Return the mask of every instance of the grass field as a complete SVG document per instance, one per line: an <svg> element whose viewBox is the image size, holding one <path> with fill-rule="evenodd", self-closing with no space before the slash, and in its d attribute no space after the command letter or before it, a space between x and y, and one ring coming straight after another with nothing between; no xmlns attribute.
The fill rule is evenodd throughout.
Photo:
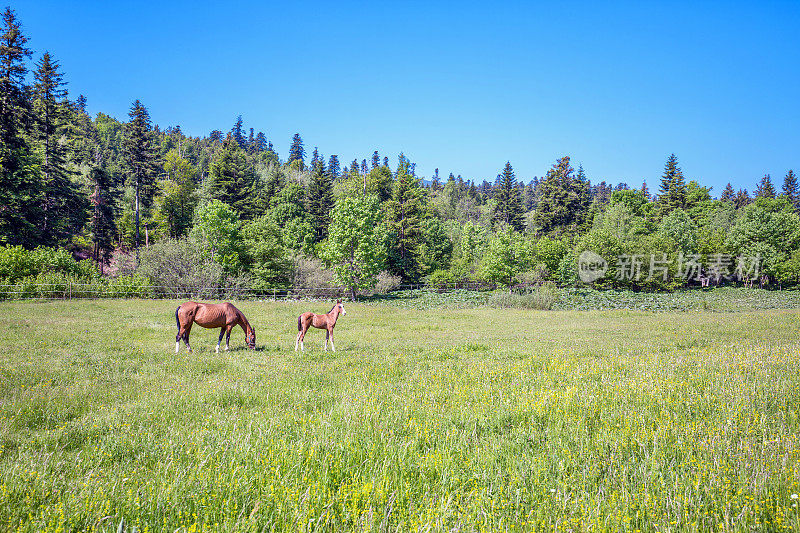
<svg viewBox="0 0 800 533"><path fill-rule="evenodd" d="M322 351L322 331L309 331L304 355L293 352L297 315L304 310L328 311L331 304L243 302L240 306L257 329L259 350L245 351L242 330L233 332L230 353L214 354L217 332L195 328L191 336L195 353L174 355L174 301L8 302L0 304L0 530L38 531L101 530L175 531L343 531L471 531L475 530L692 531L799 530L800 452L800 310L759 310L743 312L525 311L487 308L417 310L386 303L347 304L336 330L336 353Z"/></svg>

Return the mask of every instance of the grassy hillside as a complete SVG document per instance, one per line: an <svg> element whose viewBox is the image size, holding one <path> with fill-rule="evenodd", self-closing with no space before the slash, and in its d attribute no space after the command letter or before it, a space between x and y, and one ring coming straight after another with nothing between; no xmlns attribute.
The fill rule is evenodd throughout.
<svg viewBox="0 0 800 533"><path fill-rule="evenodd" d="M323 331L309 331L304 355L293 352L297 315L304 310L327 312L331 304L243 302L240 306L257 329L259 350L245 351L243 331L233 332L230 353L214 354L217 332L193 328L194 354L174 354L176 301L74 301L70 302L5 302L0 310L0 530L116 530L120 523L140 531L383 530L643 530L678 531L800 529L796 496L800 491L800 311L770 310L737 313L614 311L525 311L484 308L415 310L382 303L349 304L335 331L337 353L322 351Z"/></svg>

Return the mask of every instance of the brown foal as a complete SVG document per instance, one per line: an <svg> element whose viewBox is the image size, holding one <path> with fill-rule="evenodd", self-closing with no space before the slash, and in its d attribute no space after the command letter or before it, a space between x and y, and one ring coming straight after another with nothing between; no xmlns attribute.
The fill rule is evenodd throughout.
<svg viewBox="0 0 800 533"><path fill-rule="evenodd" d="M335 353L335 348L333 340L333 330L336 324L339 314L347 315L341 300L337 300L336 305L326 314L316 314L312 312L308 312L301 314L298 318L298 334L296 338L295 352L298 350L298 345L304 352L304 338L308 329L312 326L319 329L326 329L325 351L327 351L328 340L330 340L331 348Z"/></svg>
<svg viewBox="0 0 800 533"><path fill-rule="evenodd" d="M230 303L215 304L192 302L185 302L178 307L175 313L178 330L175 351L179 353L180 339L183 339L189 352L193 351L189 343L189 335L193 322L205 328L221 328L216 350L218 354L223 335L227 334L225 350L229 350L229 341L232 329L238 325L245 331L246 339L246 344L250 349L255 349L255 330L250 324L243 313Z"/></svg>

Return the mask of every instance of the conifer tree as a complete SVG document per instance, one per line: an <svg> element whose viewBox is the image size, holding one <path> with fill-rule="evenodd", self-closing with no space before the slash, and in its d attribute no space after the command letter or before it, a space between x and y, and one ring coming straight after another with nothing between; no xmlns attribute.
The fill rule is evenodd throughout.
<svg viewBox="0 0 800 533"><path fill-rule="evenodd" d="M730 182L728 182L720 197L721 202L722 201L734 203L736 194Z"/></svg>
<svg viewBox="0 0 800 533"><path fill-rule="evenodd" d="M366 175L368 172L368 168L366 159L363 159L361 165L361 173L362 175Z"/></svg>
<svg viewBox="0 0 800 533"><path fill-rule="evenodd" d="M662 175L658 201L658 207L659 213L663 216L675 209L684 209L686 206L686 193L687 191L684 177L681 170L678 165L678 159L673 152L669 157L665 166L664 174Z"/></svg>
<svg viewBox="0 0 800 533"><path fill-rule="evenodd" d="M259 131L255 139L255 150L257 153L261 153L267 150L267 140L265 135L263 132Z"/></svg>
<svg viewBox="0 0 800 533"><path fill-rule="evenodd" d="M499 178L499 184L494 197L496 201L495 206L492 212L492 220L494 223L501 222L507 224L518 231L524 231L524 226L522 200L519 191L516 186L516 179L510 162L507 162Z"/></svg>
<svg viewBox="0 0 800 533"><path fill-rule="evenodd" d="M340 165L338 155L334 154L335 155L331 155L328 162L327 173L329 177L332 182L336 181L340 176Z"/></svg>
<svg viewBox="0 0 800 533"><path fill-rule="evenodd" d="M385 156L383 159L383 166L387 168L389 168L389 161L388 156Z"/></svg>
<svg viewBox="0 0 800 533"><path fill-rule="evenodd" d="M41 216L38 177L31 148L25 138L28 128L30 110L27 96L25 59L31 57L31 51L26 45L28 40L23 34L15 12L8 6L3 13L0 40L0 243L34 246L39 242Z"/></svg>
<svg viewBox="0 0 800 533"><path fill-rule="evenodd" d="M261 203L261 199L256 187L257 179L252 165L248 164L245 152L238 144L231 134L223 143L222 149L218 151L211 164L208 178L206 184L206 191L212 199L218 200L230 206L237 214L241 220L249 220L255 217Z"/></svg>
<svg viewBox="0 0 800 533"><path fill-rule="evenodd" d="M380 166L380 159L379 154L377 150L376 149L373 153L372 158L372 167L373 169L379 166Z"/></svg>
<svg viewBox="0 0 800 533"><path fill-rule="evenodd" d="M776 198L776 192L771 180L770 174L765 174L757 185L754 194L755 198Z"/></svg>
<svg viewBox="0 0 800 533"><path fill-rule="evenodd" d="M645 199L650 200L650 196L649 189L645 180L642 185L642 186L640 190L642 194Z"/></svg>
<svg viewBox="0 0 800 533"><path fill-rule="evenodd" d="M333 192L333 181L329 172L326 171L324 161L320 158L316 158L316 162L312 162L311 176L307 194L307 207L315 233L315 242L319 242L325 239L328 234L328 227L330 223L330 215L335 203ZM318 153L315 148L315 155Z"/></svg>
<svg viewBox="0 0 800 533"><path fill-rule="evenodd" d="M117 213L117 201L119 197L119 191L114 177L99 165L94 165L89 172L89 182L91 190L90 201L92 212L89 223L89 229L93 248L92 252L102 274L104 266L109 260L114 249L117 230L115 221Z"/></svg>
<svg viewBox="0 0 800 533"><path fill-rule="evenodd" d="M794 207L796 211L800 211L800 188L798 188L798 182L793 170L790 169L784 179L782 190L783 195L785 195L789 201Z"/></svg>
<svg viewBox="0 0 800 533"><path fill-rule="evenodd" d="M133 104L129 113L130 122L126 125L125 130L124 148L129 180L129 184L133 187L135 196L134 203L136 233L135 238L135 246L138 265L138 249L140 241L140 225L141 211L148 213L151 206L156 189L156 155L149 113L143 104L137 99Z"/></svg>
<svg viewBox="0 0 800 533"><path fill-rule="evenodd" d="M534 221L541 231L545 233L560 233L566 231L574 231L583 224L587 216L591 199L589 183L585 179L578 179L574 174L574 170L571 166L569 156L564 156L556 161L539 185L537 206L534 215Z"/></svg>
<svg viewBox="0 0 800 533"><path fill-rule="evenodd" d="M252 152L255 151L255 143L254 128L250 127L252 128L249 128L249 134L247 142L247 148L248 152Z"/></svg>
<svg viewBox="0 0 800 533"><path fill-rule="evenodd" d="M420 180L410 173L411 164L401 152L399 159L394 190L391 199L386 204L388 226L390 234L388 257L389 270L395 274L401 276L405 282L414 282L418 280L421 273L420 263L418 255L420 246L423 242L422 224L424 212L424 191L421 187Z"/></svg>
<svg viewBox="0 0 800 533"><path fill-rule="evenodd" d="M740 188L738 192L735 197L734 204L737 209L741 208L751 203L751 199L747 191L747 190Z"/></svg>
<svg viewBox="0 0 800 533"><path fill-rule="evenodd" d="M42 244L53 246L64 241L81 230L85 221L86 211L85 199L71 180L64 146L61 142L61 138L64 133L67 113L66 96L58 62L54 61L47 51L37 63L37 69L34 73L33 101L34 119L34 136L41 159L41 178Z"/></svg>
<svg viewBox="0 0 800 533"><path fill-rule="evenodd" d="M242 115L238 115L237 119L231 131L231 133L234 139L239 145L240 147L245 148L246 146L246 141L244 131Z"/></svg>
<svg viewBox="0 0 800 533"><path fill-rule="evenodd" d="M289 158L286 165L291 165L295 161L299 161L299 169L304 171L305 165L305 151L303 147L303 143L302 139L298 133L294 134L290 150Z"/></svg>

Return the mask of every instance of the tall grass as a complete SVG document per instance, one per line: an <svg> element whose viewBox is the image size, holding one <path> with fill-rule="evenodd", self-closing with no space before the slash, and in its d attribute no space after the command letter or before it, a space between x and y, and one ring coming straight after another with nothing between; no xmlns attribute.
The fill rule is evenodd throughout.
<svg viewBox="0 0 800 533"><path fill-rule="evenodd" d="M606 311L602 312L546 312L495 308L410 310L376 304L349 304L335 331L337 353L322 351L323 332L309 331L305 354L292 351L298 313L306 310L327 311L323 304L243 303L239 306L258 330L258 351L244 350L242 331L233 332L231 353L214 354L217 332L193 328L194 354L174 356L174 301L134 301L6 302L0 319L0 529L30 531L136 529L140 531L255 531L268 530L387 531L558 530L727 531L800 529L796 494L800 493L800 365L798 351L800 312L779 310L739 313Z"/></svg>

